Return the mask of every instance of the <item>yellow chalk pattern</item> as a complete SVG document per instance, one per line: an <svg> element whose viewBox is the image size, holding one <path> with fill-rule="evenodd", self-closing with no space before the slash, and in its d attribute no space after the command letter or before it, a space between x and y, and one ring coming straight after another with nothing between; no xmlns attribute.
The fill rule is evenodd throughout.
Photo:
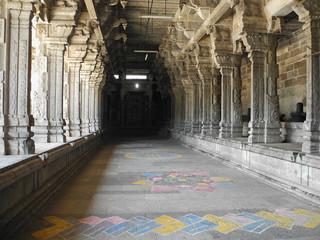
<svg viewBox="0 0 320 240"><path fill-rule="evenodd" d="M142 185L153 185L151 181L149 180L142 180L138 181L131 184Z"/></svg>
<svg viewBox="0 0 320 240"><path fill-rule="evenodd" d="M154 220L156 222L165 226L157 228L153 231L159 233L165 236L168 235L185 227L189 225L183 222L179 221L176 220L176 219L166 216L162 216Z"/></svg>
<svg viewBox="0 0 320 240"><path fill-rule="evenodd" d="M208 186L208 184L204 183L198 183L198 186Z"/></svg>
<svg viewBox="0 0 320 240"><path fill-rule="evenodd" d="M296 220L286 217L281 216L276 214L263 211L260 212L255 214L256 215L273 221L278 222L276 225L277 227L284 228L290 230L291 230L293 226L296 221Z"/></svg>
<svg viewBox="0 0 320 240"><path fill-rule="evenodd" d="M53 226L43 230L33 233L32 235L39 240L45 240L49 239L54 236L67 229L73 226L74 225L64 220L57 217L51 216L48 217L45 217L44 219L52 223L56 224L56 226Z"/></svg>
<svg viewBox="0 0 320 240"><path fill-rule="evenodd" d="M211 179L217 182L222 182L231 181L232 179L225 178L219 177L212 177Z"/></svg>
<svg viewBox="0 0 320 240"><path fill-rule="evenodd" d="M312 221L310 221L304 225L305 227L314 228L318 225L319 225L320 221L320 214L319 214L309 211L302 209L298 209L300 210L296 210L293 212L300 214L310 216L314 218Z"/></svg>
<svg viewBox="0 0 320 240"><path fill-rule="evenodd" d="M220 217L219 217L212 215L207 215L203 218L205 219L219 225L220 226L215 227L214 229L223 233L228 233L244 225L240 224L237 224L229 221Z"/></svg>
<svg viewBox="0 0 320 240"><path fill-rule="evenodd" d="M161 217L154 219L154 221L162 225L167 225L172 223L176 221L177 221L177 220L168 216L161 216Z"/></svg>

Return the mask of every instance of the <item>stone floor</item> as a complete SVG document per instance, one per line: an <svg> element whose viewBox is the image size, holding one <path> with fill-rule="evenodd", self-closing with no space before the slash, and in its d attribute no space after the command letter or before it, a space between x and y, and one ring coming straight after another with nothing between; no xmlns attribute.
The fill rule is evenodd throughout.
<svg viewBox="0 0 320 240"><path fill-rule="evenodd" d="M118 140L114 140L112 144L108 144L92 158L47 207L41 216L37 217L18 234L16 239L37 239L41 240L70 239L78 240L83 239L137 239L141 240L160 239L172 240L189 239L302 239L320 239L320 208L277 189L231 166L225 164L220 161L183 146L176 142L152 137L135 138L131 137Z"/></svg>

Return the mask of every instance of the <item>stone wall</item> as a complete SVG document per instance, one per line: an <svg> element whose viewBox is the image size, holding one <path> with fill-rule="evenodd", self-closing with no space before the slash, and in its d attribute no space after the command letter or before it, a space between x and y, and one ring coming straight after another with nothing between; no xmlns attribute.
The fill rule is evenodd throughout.
<svg viewBox="0 0 320 240"><path fill-rule="evenodd" d="M242 88L241 96L242 108L242 114L247 116L248 108L250 108L251 95L250 90L251 92L251 63L248 58L243 58L241 62L241 68Z"/></svg>
<svg viewBox="0 0 320 240"><path fill-rule="evenodd" d="M301 30L279 40L277 52L277 60L279 67L278 90L279 99L280 103L280 114L285 114L285 121L289 121L291 117L290 113L296 111L296 104L301 101L305 107L306 103L306 55L307 51L306 34Z"/></svg>

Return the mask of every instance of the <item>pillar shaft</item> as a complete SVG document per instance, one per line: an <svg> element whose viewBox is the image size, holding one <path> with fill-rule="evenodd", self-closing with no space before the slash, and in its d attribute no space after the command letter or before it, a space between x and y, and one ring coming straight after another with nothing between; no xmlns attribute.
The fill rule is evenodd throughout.
<svg viewBox="0 0 320 240"><path fill-rule="evenodd" d="M220 102L221 96L221 76L218 69L214 67L213 72L212 91L212 99L211 114L210 133L211 136L216 137L219 135L219 129L220 129L219 125L221 118L221 100Z"/></svg>
<svg viewBox="0 0 320 240"><path fill-rule="evenodd" d="M221 83L221 114L220 129L219 138L227 138L231 137L231 128L230 130L231 124L231 111L230 113L231 107L231 90L230 92L231 86L231 81L232 73L233 69L230 67L222 67L220 71L222 76Z"/></svg>
<svg viewBox="0 0 320 240"><path fill-rule="evenodd" d="M235 138L236 137L242 137L242 128L243 130L242 121L242 113L241 94L242 84L240 71L240 67L241 63L240 60L240 56L234 56L233 59L233 69L231 83L230 93L231 109L230 108L231 114L231 124L230 128L231 132L231 137Z"/></svg>
<svg viewBox="0 0 320 240"><path fill-rule="evenodd" d="M82 135L88 134L90 132L89 129L89 79L90 77L88 73L82 73L81 76L81 119L81 131Z"/></svg>
<svg viewBox="0 0 320 240"><path fill-rule="evenodd" d="M307 73L307 98L306 113L307 111L306 120L304 123L304 140L302 148L303 151L309 153L316 153L320 151L320 134L319 130L320 106L319 94L320 90L319 76L320 60L318 55L312 55L313 51L316 52L320 51L320 20L308 20L304 26L306 35L308 36L308 45L313 50L308 50L306 61Z"/></svg>
<svg viewBox="0 0 320 240"><path fill-rule="evenodd" d="M34 153L34 143L31 139L33 134L30 129L31 116L30 115L30 73L31 57L30 53L31 41L31 17L32 3L26 3L24 4L11 2L7 6L9 9L9 14L10 20L7 21L8 32L7 41L10 44L7 48L7 63L6 76L3 71L0 77L2 78L1 85L4 81L5 84L1 86L1 94L0 99L3 99L0 108L1 108L0 123L1 130L0 137L0 154L29 154Z"/></svg>
<svg viewBox="0 0 320 240"><path fill-rule="evenodd" d="M77 136L81 136L80 119L80 86L80 71L81 63L79 62L69 62L69 72L68 76L69 80L69 88L68 115L68 122L69 136L75 137Z"/></svg>

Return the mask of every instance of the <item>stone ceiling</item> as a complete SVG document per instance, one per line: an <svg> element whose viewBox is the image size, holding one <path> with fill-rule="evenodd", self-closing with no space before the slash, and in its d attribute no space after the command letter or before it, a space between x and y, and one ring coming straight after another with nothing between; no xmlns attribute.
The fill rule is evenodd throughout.
<svg viewBox="0 0 320 240"><path fill-rule="evenodd" d="M108 51L115 51L115 59L111 59L117 63L116 69L117 71L125 69L129 72L132 68L136 72L142 72L146 69L150 69L155 57L155 53L148 53L147 58L145 53L134 53L134 50L150 50L157 51L162 41L162 37L166 33L172 19L154 18L141 18L146 15L162 15L174 17L179 7L179 0L129 0L125 1L119 0L97 0L94 1L103 34L107 40L107 45Z"/></svg>

